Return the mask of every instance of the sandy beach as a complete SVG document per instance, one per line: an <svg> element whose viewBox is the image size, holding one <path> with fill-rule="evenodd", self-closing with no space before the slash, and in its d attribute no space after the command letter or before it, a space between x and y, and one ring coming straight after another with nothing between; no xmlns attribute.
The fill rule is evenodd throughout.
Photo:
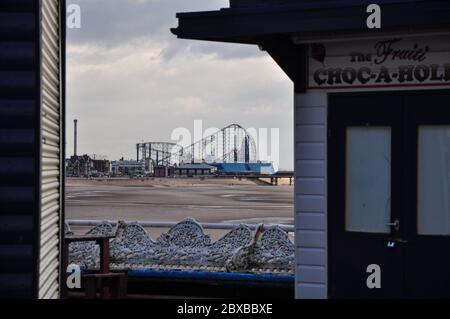
<svg viewBox="0 0 450 319"><path fill-rule="evenodd" d="M293 187L288 185L270 186L261 182L243 179L231 178L216 178L202 179L196 178L174 179L145 179L141 180L125 179L103 179L95 180L67 178L66 183L66 219L91 220L162 221L178 222L188 217L193 218L201 223L242 223L253 224L264 223L293 224ZM153 239L168 229L160 228L147 228L147 232ZM228 231L216 230L205 230L215 241ZM82 233L90 229L85 227L72 227L76 233Z"/></svg>

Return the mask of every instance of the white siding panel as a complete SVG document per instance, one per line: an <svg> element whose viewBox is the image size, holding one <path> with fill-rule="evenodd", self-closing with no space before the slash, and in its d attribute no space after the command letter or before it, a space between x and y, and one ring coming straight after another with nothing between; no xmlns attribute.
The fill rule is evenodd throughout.
<svg viewBox="0 0 450 319"><path fill-rule="evenodd" d="M324 212L325 208L325 199L324 195L306 195L302 194L300 195L296 195L296 212L302 213L303 212Z"/></svg>
<svg viewBox="0 0 450 319"><path fill-rule="evenodd" d="M299 176L306 177L324 177L326 170L325 160L305 160L301 159L303 160L297 160L295 169L298 173Z"/></svg>
<svg viewBox="0 0 450 319"><path fill-rule="evenodd" d="M298 178L297 181L296 194L301 195L301 194L318 195L323 195L325 192L326 185L325 184L325 179L323 178L319 178L301 177L303 178Z"/></svg>
<svg viewBox="0 0 450 319"><path fill-rule="evenodd" d="M307 143L303 142L304 143L297 143L296 146L296 153L299 154L305 154L301 157L306 160L316 160L325 158L325 153L324 144L315 142L311 143Z"/></svg>
<svg viewBox="0 0 450 319"><path fill-rule="evenodd" d="M42 139L41 150L41 181L41 237L39 291L39 298L46 299L53 299L59 297L60 250L61 212L61 151L62 131L60 126L61 112L60 59L59 18L59 0L47 0L42 2L42 29L41 44L42 48L41 57L41 93L42 97L41 108L42 128L41 135Z"/></svg>
<svg viewBox="0 0 450 319"><path fill-rule="evenodd" d="M298 256L298 258L302 260L302 262L313 266L317 265L318 266L324 265L326 260L325 250L322 248L300 248L297 250Z"/></svg>
<svg viewBox="0 0 450 319"><path fill-rule="evenodd" d="M303 125L297 124L295 130L296 141L297 143L304 142L319 142L323 143L325 141L326 133L325 126L323 125Z"/></svg>
<svg viewBox="0 0 450 319"><path fill-rule="evenodd" d="M325 214L321 213L305 213L299 212L301 213L297 213L296 225L296 229L303 230L319 230L323 231L326 229L326 225Z"/></svg>
<svg viewBox="0 0 450 319"><path fill-rule="evenodd" d="M297 270L297 274L298 273L300 278L306 278L310 282L308 283L319 284L323 284L325 281L326 276L325 273L325 267L323 266L311 266L307 265L309 266L299 266Z"/></svg>
<svg viewBox="0 0 450 319"><path fill-rule="evenodd" d="M316 107L298 107L296 108L297 112L297 116L298 120L296 124L298 125L302 124L309 125L315 125L313 124L323 125L323 119L324 119L326 115L325 114L326 110L324 108Z"/></svg>
<svg viewBox="0 0 450 319"><path fill-rule="evenodd" d="M296 235L295 233L296 241L296 246L299 248L323 248L326 246L325 231L319 230L308 230L296 229ZM303 265L303 261L298 261L298 265ZM301 278L301 280L307 281L307 278Z"/></svg>
<svg viewBox="0 0 450 319"><path fill-rule="evenodd" d="M298 108L306 108L317 107L322 108L327 105L327 101L328 97L326 93L321 92L309 93L311 92L304 94L296 94L295 97L295 107Z"/></svg>
<svg viewBox="0 0 450 319"><path fill-rule="evenodd" d="M296 298L307 299L320 299L327 298L327 220L326 216L327 208L326 192L327 184L327 93L307 93L295 95L295 170L296 178L295 189L296 261Z"/></svg>
<svg viewBox="0 0 450 319"><path fill-rule="evenodd" d="M299 282L296 287L296 298L301 299L326 299L327 297L327 293L325 285L321 284L315 284Z"/></svg>

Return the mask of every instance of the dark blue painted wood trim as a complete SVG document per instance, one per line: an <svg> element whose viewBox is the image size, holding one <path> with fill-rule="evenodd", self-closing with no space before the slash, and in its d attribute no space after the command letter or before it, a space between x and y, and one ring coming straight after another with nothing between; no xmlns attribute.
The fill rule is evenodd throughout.
<svg viewBox="0 0 450 319"><path fill-rule="evenodd" d="M181 13L177 15L179 19L179 26L171 31L180 38L258 44L263 38L289 34L307 34L366 33L375 33L380 31L368 30L366 26L366 4L350 1L335 1L334 5L330 4L315 7L311 4L301 4L293 6L276 6L262 9L242 10L224 9L216 11L203 12ZM418 30L450 27L450 1L433 0L429 1L411 1L382 4L382 31L407 30Z"/></svg>
<svg viewBox="0 0 450 319"><path fill-rule="evenodd" d="M131 271L127 274L131 277L146 278L161 278L175 280L185 280L200 281L227 283L233 285L271 286L292 286L295 281L294 275L268 274L231 273L184 271L169 271L144 269L142 270Z"/></svg>
<svg viewBox="0 0 450 319"><path fill-rule="evenodd" d="M386 4L401 3L425 2L427 0L376 0L378 1L370 0L230 0L230 8L241 11L248 10L246 11L263 10L273 10L273 8L287 8L300 7L305 9L318 8L331 8L347 6L362 5L368 5L374 3L382 5Z"/></svg>
<svg viewBox="0 0 450 319"><path fill-rule="evenodd" d="M40 184L42 171L41 162L41 147L42 133L41 129L42 125L41 108L42 104L41 87L41 10L42 0L37 0L35 15L35 42L36 58L35 73L37 86L35 100L37 113L35 125L35 170L34 191L35 203L34 216L33 235L34 239L33 244L33 258L34 270L32 282L32 294L33 298L38 298L39 294L40 252L40 244L41 204L41 189Z"/></svg>

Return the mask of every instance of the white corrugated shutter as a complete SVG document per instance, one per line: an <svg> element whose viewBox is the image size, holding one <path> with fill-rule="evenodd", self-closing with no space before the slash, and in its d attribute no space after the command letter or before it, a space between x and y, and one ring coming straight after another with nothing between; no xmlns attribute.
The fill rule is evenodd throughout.
<svg viewBox="0 0 450 319"><path fill-rule="evenodd" d="M42 132L41 163L42 168L41 185L41 237L40 260L39 293L39 298L58 298L60 294L59 284L60 254L61 180L61 114L60 57L60 9L58 0L42 0L41 15L41 95L42 102L41 113Z"/></svg>

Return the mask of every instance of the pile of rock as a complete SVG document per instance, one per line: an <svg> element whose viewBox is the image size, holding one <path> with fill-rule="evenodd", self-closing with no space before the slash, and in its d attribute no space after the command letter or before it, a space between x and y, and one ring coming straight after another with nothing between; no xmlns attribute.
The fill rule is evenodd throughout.
<svg viewBox="0 0 450 319"><path fill-rule="evenodd" d="M232 230L219 240L212 243L210 237L204 233L202 226L193 219L187 219L172 227L168 232L161 235L155 240L151 239L143 227L136 223L120 221L115 229L111 224L105 222L91 229L87 234L115 235L110 241L111 267L116 268L133 270L142 269L161 269L199 271L239 272L262 273L281 273L292 274L294 270L294 245L290 240L287 233L277 226L265 227L260 224L254 232L247 225L242 225ZM69 247L69 260L88 269L99 268L99 247L93 242L86 243L72 243ZM70 233L70 227L66 224L66 233Z"/></svg>

